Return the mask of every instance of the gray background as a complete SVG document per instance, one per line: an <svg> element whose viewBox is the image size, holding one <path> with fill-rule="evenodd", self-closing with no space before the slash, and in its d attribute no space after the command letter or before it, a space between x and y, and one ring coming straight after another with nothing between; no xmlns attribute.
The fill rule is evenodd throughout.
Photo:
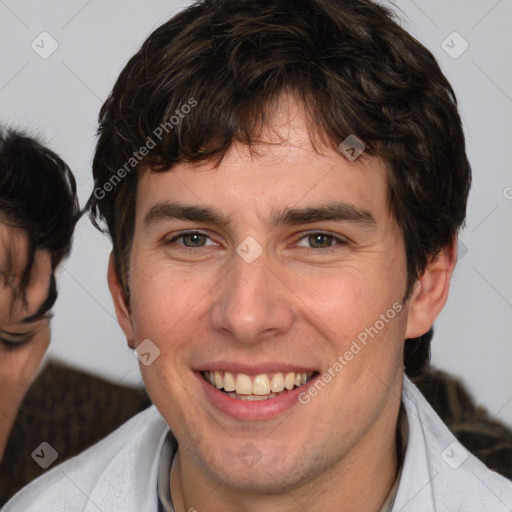
<svg viewBox="0 0 512 512"><path fill-rule="evenodd" d="M469 156L474 172L474 184L470 197L466 230L462 232L459 262L454 275L448 304L437 322L433 351L433 364L461 376L479 402L487 407L492 414L512 425L512 274L510 266L512 259L512 65L512 0L397 0L394 4L406 28L435 54L458 95L467 138ZM40 136L69 163L77 178L81 205L85 203L92 189L90 166L94 148L97 115L122 67L151 31L190 2L154 0L144 2L112 0L23 1L0 0L0 123L28 129ZM73 252L59 275L60 296L56 306L50 355L120 383L140 383L137 361L127 347L116 321L105 278L110 242L84 219L78 224ZM31 47L32 42L40 54L58 44L56 51L45 59ZM469 46L460 56L466 40Z"/></svg>

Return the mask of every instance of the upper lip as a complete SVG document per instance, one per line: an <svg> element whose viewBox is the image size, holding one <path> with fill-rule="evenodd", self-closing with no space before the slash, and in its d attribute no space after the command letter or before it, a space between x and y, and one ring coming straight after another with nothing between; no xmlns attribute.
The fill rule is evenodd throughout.
<svg viewBox="0 0 512 512"><path fill-rule="evenodd" d="M208 371L225 371L233 373L241 373L249 375L254 375L276 373L280 372L313 373L318 371L318 367L307 366L298 364L270 362L254 363L248 363L229 361L215 361L217 362L205 363L192 369L199 372Z"/></svg>

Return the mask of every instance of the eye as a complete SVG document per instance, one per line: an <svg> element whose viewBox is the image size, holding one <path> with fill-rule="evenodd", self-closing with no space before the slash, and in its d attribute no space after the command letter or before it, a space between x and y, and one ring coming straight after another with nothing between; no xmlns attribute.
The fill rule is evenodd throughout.
<svg viewBox="0 0 512 512"><path fill-rule="evenodd" d="M6 351L14 350L22 346L27 344L31 341L34 336L35 332L19 333L8 333L0 330L0 343Z"/></svg>
<svg viewBox="0 0 512 512"><path fill-rule="evenodd" d="M197 231L189 231L191 232L182 233L172 238L164 243L169 244L175 243L183 246L187 248L201 248L201 247L217 245L207 234Z"/></svg>
<svg viewBox="0 0 512 512"><path fill-rule="evenodd" d="M347 245L349 242L341 238L337 237L332 234L323 232L317 232L311 232L301 237L296 244L297 246L311 248L315 250L322 249L329 249L333 247L338 244L343 245Z"/></svg>

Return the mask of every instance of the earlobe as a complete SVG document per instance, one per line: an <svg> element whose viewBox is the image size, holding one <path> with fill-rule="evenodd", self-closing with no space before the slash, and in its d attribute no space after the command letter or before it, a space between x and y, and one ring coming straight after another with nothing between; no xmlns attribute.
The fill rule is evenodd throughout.
<svg viewBox="0 0 512 512"><path fill-rule="evenodd" d="M451 277L455 266L457 253L456 248L456 238L452 243L441 250L438 255L430 260L428 265L423 274L416 283L408 305L408 312L406 334L405 338L416 338L428 332L437 317L440 313L447 301Z"/></svg>
<svg viewBox="0 0 512 512"><path fill-rule="evenodd" d="M124 290L117 272L114 255L112 251L109 258L109 260L107 276L108 284L113 301L118 322L126 337L129 347L133 349L135 348L133 326L131 321L131 317Z"/></svg>

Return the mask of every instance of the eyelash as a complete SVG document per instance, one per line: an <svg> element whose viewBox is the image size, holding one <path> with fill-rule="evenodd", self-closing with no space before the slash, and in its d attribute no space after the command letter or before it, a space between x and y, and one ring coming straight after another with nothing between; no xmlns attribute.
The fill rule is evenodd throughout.
<svg viewBox="0 0 512 512"><path fill-rule="evenodd" d="M328 237L331 237L333 242L337 242L335 244L326 248L312 248L302 247L302 249L305 249L308 254L313 253L317 254L321 251L323 253L329 253L337 251L340 247L348 245L349 241L345 239L326 231L313 230L305 233L297 240L297 242L314 235L324 235Z"/></svg>
<svg viewBox="0 0 512 512"><path fill-rule="evenodd" d="M349 241L345 239L336 236L329 232L318 230L314 230L303 233L302 235L295 243L300 241L313 235L324 235L332 238L332 241L338 242L334 246L330 246L326 248L314 248L300 247L308 253L313 253L318 254L320 251L324 253L335 251L340 248L336 246L344 246L348 245ZM186 231L181 233L166 241L165 240L165 245L169 245L174 243L178 240L191 235L201 235L211 239L208 233L196 230L194 231ZM202 246L194 248L179 244L180 246L180 250L187 253L194 253L201 249L205 249L207 246Z"/></svg>
<svg viewBox="0 0 512 512"><path fill-rule="evenodd" d="M195 235L195 234L200 235L207 237L211 239L207 233L199 231L186 231L179 234L168 240L165 240L165 245L170 245L174 243L178 240L186 236ZM198 250L205 249L205 247L195 247L197 248L183 246L185 245L178 244L182 252L189 253L196 253Z"/></svg>
<svg viewBox="0 0 512 512"><path fill-rule="evenodd" d="M13 351L20 347L25 345L29 343L32 339L35 333L27 333L26 335L24 334L25 337L20 336L20 341L14 341L8 340L0 336L0 343L5 351Z"/></svg>

